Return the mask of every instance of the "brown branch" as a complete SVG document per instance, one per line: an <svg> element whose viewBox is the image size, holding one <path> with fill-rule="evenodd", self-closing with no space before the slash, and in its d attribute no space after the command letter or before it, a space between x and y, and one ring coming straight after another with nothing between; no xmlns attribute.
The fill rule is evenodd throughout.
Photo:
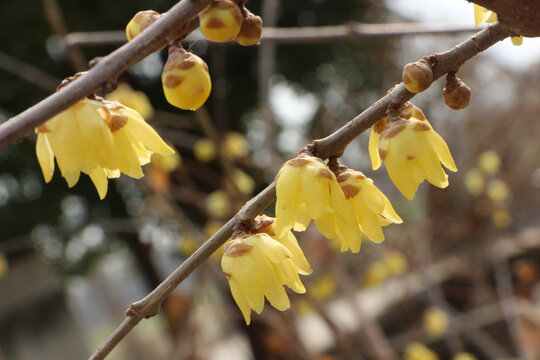
<svg viewBox="0 0 540 360"><path fill-rule="evenodd" d="M180 26L185 26L186 32L190 32L193 28L190 20L201 10L209 4L212 0L201 0L197 1L183 0L174 6L163 16L133 40L105 57L84 75L42 101L0 125L0 148L18 139L58 113L72 105L82 98L93 92L103 84L118 77L123 72L131 66L153 52L158 51L168 43L167 37L177 33Z"/></svg>
<svg viewBox="0 0 540 360"><path fill-rule="evenodd" d="M240 222L250 220L259 214L276 199L275 184L273 183L245 204L243 208L195 252L187 259L154 290L141 300L131 304L126 313L127 318L95 353L90 359L103 359L141 319L151 317L157 314L162 303L172 291L229 238L235 225ZM368 129L383 116L389 104L406 102L415 95L408 92L403 84L399 84L385 96L333 134L323 139L315 141L317 155L323 158L341 155L348 144L362 132ZM437 60L434 70L435 80L450 71L456 71L464 62L508 36L503 27L498 24L494 24L479 32L470 38L444 53L435 55Z"/></svg>
<svg viewBox="0 0 540 360"><path fill-rule="evenodd" d="M479 28L467 27L436 23L407 23L373 24L350 23L345 25L295 28L286 28L264 27L260 43L315 43L341 41L356 41L365 39L419 35L447 35L477 32ZM74 32L65 36L66 44L82 46L115 45L126 43L125 31L99 31L97 32ZM197 34L190 34L185 40L202 41L207 41L204 36ZM218 43L208 42L212 44Z"/></svg>

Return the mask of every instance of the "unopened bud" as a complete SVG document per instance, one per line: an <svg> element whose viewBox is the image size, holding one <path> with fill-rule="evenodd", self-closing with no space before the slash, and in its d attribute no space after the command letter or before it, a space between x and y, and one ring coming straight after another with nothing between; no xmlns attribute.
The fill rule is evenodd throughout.
<svg viewBox="0 0 540 360"><path fill-rule="evenodd" d="M187 52L181 48L175 47L169 49L169 56L162 73L162 83L165 96L168 102L174 106L187 110L195 110L201 107L209 96L211 89L211 82L210 77L206 63L199 57L192 53Z"/></svg>
<svg viewBox="0 0 540 360"><path fill-rule="evenodd" d="M402 78L404 84L408 91L412 93L417 93L421 92L425 90L430 86L433 81L433 74L432 69L430 65L426 59L422 59L418 61L413 63L408 63L404 68Z"/></svg>
<svg viewBox="0 0 540 360"><path fill-rule="evenodd" d="M157 12L152 10L144 10L146 11L141 11L136 14L128 24L126 27L126 34L128 41L132 40L143 31L147 28L153 23L162 15Z"/></svg>
<svg viewBox="0 0 540 360"><path fill-rule="evenodd" d="M470 102L471 90L463 81L456 76L454 72L451 72L447 74L445 87L443 91L445 104L451 108L455 110L463 109L468 106L469 102Z"/></svg>
<svg viewBox="0 0 540 360"><path fill-rule="evenodd" d="M236 38L237 43L243 46L249 46L257 44L261 36L262 32L263 25L261 17L255 15L249 12L247 16L244 20L242 24L241 30Z"/></svg>
<svg viewBox="0 0 540 360"><path fill-rule="evenodd" d="M235 39L240 32L243 20L242 12L236 3L230 0L214 0L209 6L199 13L200 29L204 36L211 41L220 42L225 42Z"/></svg>

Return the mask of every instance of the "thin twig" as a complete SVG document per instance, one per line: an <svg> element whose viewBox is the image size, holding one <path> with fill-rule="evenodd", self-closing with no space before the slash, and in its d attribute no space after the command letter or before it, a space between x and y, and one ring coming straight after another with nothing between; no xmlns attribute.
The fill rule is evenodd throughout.
<svg viewBox="0 0 540 360"><path fill-rule="evenodd" d="M202 0L196 1L182 0L174 6L147 29L133 40L105 57L86 73L79 78L30 108L0 125L0 149L18 139L55 115L96 90L103 84L115 79L131 66L150 54L163 48L168 42L167 37L178 34L178 29L184 27L187 34L193 30L193 25L190 20L200 11L209 4L212 0Z"/></svg>
<svg viewBox="0 0 540 360"><path fill-rule="evenodd" d="M373 24L350 23L346 25L296 28L286 28L264 27L260 43L315 43L341 41L356 41L366 39L377 38L428 35L448 35L477 32L479 28L458 26L449 24L433 23L407 23ZM66 43L70 45L88 46L105 45L116 45L126 43L125 31L99 31L97 32L75 32L68 34L65 38ZM197 33L189 35L185 40L192 41L207 41L205 37ZM264 24L268 24L266 18Z"/></svg>
<svg viewBox="0 0 540 360"><path fill-rule="evenodd" d="M230 237L234 226L239 222L251 220L260 213L276 199L275 186L273 182L260 193L245 204L243 208L195 252L187 259L154 290L141 300L130 305L126 313L127 317L99 350L90 359L103 359L141 319L156 315L159 311L160 305L173 290ZM334 133L323 139L314 141L317 156L324 158L341 155L348 144L359 134L368 129L384 115L387 108L390 104L402 103L412 98L414 94L408 92L402 83L396 86L383 97L369 108ZM433 69L435 80L450 71L455 71L468 60L508 36L504 28L497 23L484 29L465 41L443 53L435 55L437 62Z"/></svg>

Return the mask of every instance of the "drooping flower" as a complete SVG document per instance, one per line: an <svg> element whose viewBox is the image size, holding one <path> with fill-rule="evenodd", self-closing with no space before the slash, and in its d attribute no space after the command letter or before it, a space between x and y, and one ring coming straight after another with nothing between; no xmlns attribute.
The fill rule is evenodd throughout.
<svg viewBox="0 0 540 360"><path fill-rule="evenodd" d="M378 151L378 157L384 162L391 180L394 184L407 199L412 200L416 192L418 185L426 179L432 184L441 188L448 186L448 177L442 167L441 163L451 171L457 171L454 161L446 143L433 129L427 120L423 116L420 109L416 110L412 104L406 104L405 109L389 123L381 134L378 146L374 145L369 148L371 157L377 161L371 163L374 169L378 168L380 164L374 151Z"/></svg>
<svg viewBox="0 0 540 360"><path fill-rule="evenodd" d="M449 325L449 321L448 316L445 311L439 308L435 307L430 307L424 312L422 320L422 324L424 329L431 338L435 339L439 338L447 332Z"/></svg>
<svg viewBox="0 0 540 360"><path fill-rule="evenodd" d="M107 190L107 178L119 177L120 172L138 178L143 176L140 166L149 162L152 152L157 152L161 154L170 154L175 153L144 120L137 112L118 103L101 100L84 99L54 117L36 129L37 134L36 153L46 182L50 181L54 172L54 160L55 156L62 175L66 180L69 187L74 186L78 180L81 172L89 175L99 193L101 200L105 197Z"/></svg>
<svg viewBox="0 0 540 360"><path fill-rule="evenodd" d="M350 169L338 173L337 180L345 196L346 201L350 203L359 226L363 234L373 241L380 244L384 239L384 235L381 227L394 223L402 223L402 220L396 213L387 197L374 185L372 180L364 176L361 172ZM354 253L360 250L360 238L351 249Z"/></svg>
<svg viewBox="0 0 540 360"><path fill-rule="evenodd" d="M277 226L275 218L269 217L265 215L260 215L253 221L259 224L253 227L252 234L261 233L265 233L275 240L279 242L287 248L292 253L292 259L298 270L298 274L306 275L311 274L312 270L293 233L289 229L283 236L278 237Z"/></svg>
<svg viewBox="0 0 540 360"><path fill-rule="evenodd" d="M251 319L251 308L259 314L263 311L265 297L275 309L283 311L291 306L283 285L287 286L297 293L304 293L305 289L298 275L298 269L292 258L292 253L282 244L263 232L255 235L246 235L232 240L225 244L224 253L221 264L223 271L228 279L232 295L240 309L248 326Z"/></svg>
<svg viewBox="0 0 540 360"><path fill-rule="evenodd" d="M416 342L412 342L406 346L404 353L404 360L438 360L439 358L437 354L422 343Z"/></svg>
<svg viewBox="0 0 540 360"><path fill-rule="evenodd" d="M341 250L345 251L349 248L355 249L361 237L361 233L353 213L352 205L347 202L334 174L321 159L302 153L297 158L290 160L283 165L276 177L276 214L278 237L292 228L297 231L305 231L312 218L319 230L327 239L337 239L341 241Z"/></svg>

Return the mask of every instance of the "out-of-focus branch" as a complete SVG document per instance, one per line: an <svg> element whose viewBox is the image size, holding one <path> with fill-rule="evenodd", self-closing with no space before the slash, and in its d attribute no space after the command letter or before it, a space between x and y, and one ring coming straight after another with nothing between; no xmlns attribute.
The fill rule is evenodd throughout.
<svg viewBox="0 0 540 360"><path fill-rule="evenodd" d="M57 0L42 0L43 4L45 17L56 35L60 36L66 48L67 55L69 60L77 71L85 71L88 67L87 62L81 50L74 44L68 44L64 37L69 33L61 8Z"/></svg>
<svg viewBox="0 0 540 360"><path fill-rule="evenodd" d="M264 27L260 43L312 43L343 41L355 41L374 38L397 37L416 35L448 35L477 32L479 28L437 23L406 23L372 24L350 23L345 25L313 27L287 28ZM66 35L65 40L68 45L88 46L105 45L116 45L126 43L125 31L102 31L100 32L74 32ZM189 34L186 40L207 41L200 33Z"/></svg>
<svg viewBox="0 0 540 360"><path fill-rule="evenodd" d="M192 32L194 23L190 21L200 11L209 4L212 0L200 0L196 1L182 0L172 7L168 12L132 41L111 53L100 61L91 69L79 78L30 108L0 125L0 148L18 139L58 113L72 105L82 98L93 92L104 84L114 79L131 66L153 52L157 51L166 45L170 36L177 37L181 28L186 33Z"/></svg>
<svg viewBox="0 0 540 360"><path fill-rule="evenodd" d="M275 200L275 185L273 183L245 204L241 210L172 273L155 289L144 298L130 305L126 312L127 317L107 340L103 346L98 349L91 359L103 359L139 321L157 314L162 303L172 291L230 237L234 226L240 222L253 219ZM323 139L314 141L316 155L322 158L341 155L348 144L362 132L368 129L384 115L388 105L402 103L412 98L414 94L408 92L402 83L396 86L383 97L369 108L334 133ZM499 24L494 24L484 29L465 41L443 53L435 55L436 63L433 70L435 80L450 71L455 71L468 60L489 47L507 37L509 33Z"/></svg>
<svg viewBox="0 0 540 360"><path fill-rule="evenodd" d="M13 74L24 80L41 88L47 91L55 91L60 81L61 80L35 67L7 54L0 52L0 69Z"/></svg>

